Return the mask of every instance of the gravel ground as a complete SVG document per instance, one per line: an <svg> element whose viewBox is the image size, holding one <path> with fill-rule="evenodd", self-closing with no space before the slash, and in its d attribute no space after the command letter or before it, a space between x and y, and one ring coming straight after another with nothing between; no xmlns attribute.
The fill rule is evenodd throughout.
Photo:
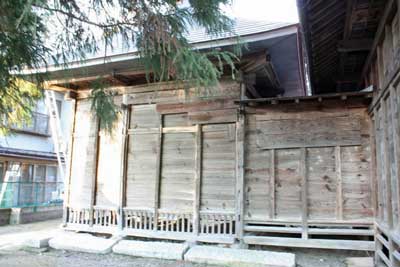
<svg viewBox="0 0 400 267"><path fill-rule="evenodd" d="M126 267L210 267L212 265L196 264L180 261L161 260L144 258L138 258L113 254L101 255L64 251L49 249L26 249L18 243L25 237L36 232L59 231L57 228L60 224L59 220L21 225L9 226L0 227L0 267L64 267ZM346 257L365 257L373 255L363 252L352 252L329 250L303 249L281 249L270 247L259 247L255 246L250 249L262 249L272 251L296 253L297 267L346 267L344 262Z"/></svg>
<svg viewBox="0 0 400 267"><path fill-rule="evenodd" d="M97 267L101 266L108 267L169 267L210 267L213 265L196 264L180 261L161 260L144 258L138 258L114 254L100 255L49 249L44 251L31 249L29 250L23 249L15 251L0 251L0 267L23 267L27 266L34 267ZM342 251L330 251L303 249L298 249L294 250L288 249L283 251L297 253L296 254L297 267L346 267L344 261L346 257L369 256L364 253L345 253ZM270 248L267 250L282 251L282 250Z"/></svg>
<svg viewBox="0 0 400 267"><path fill-rule="evenodd" d="M74 252L69 252L54 250L52 249L46 252L28 251L16 251L9 253L0 252L0 267L23 267L27 266L32 267L101 267L109 267L176 267L211 267L211 265L193 264L187 262L162 260L143 258L136 258L128 256L124 256L115 254L99 255Z"/></svg>

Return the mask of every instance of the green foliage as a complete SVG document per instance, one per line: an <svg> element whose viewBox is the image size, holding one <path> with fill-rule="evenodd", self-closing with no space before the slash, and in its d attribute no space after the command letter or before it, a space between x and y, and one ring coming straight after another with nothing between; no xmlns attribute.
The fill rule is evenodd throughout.
<svg viewBox="0 0 400 267"><path fill-rule="evenodd" d="M117 40L123 42L124 46L137 47L140 57L146 69L148 79L155 82L166 81L191 81L198 87L213 87L223 73L225 66L229 66L234 77L236 64L238 57L234 53L210 49L206 52L193 49L186 37L191 27L203 27L209 35L215 35L232 30L233 21L222 12L221 5L229 5L231 0L187 0L189 4L183 5L174 0L92 0L86 1L74 0L0 0L0 7L0 91L5 98L13 97L6 93L11 87L19 94L15 101L6 105L0 99L0 113L6 114L10 106L19 105L28 114L30 109L26 97L33 101L40 97L32 90L30 96L16 85L14 69L33 68L51 63L68 65L68 62L84 59L86 55L96 53L103 48L105 57ZM117 106L110 100L111 95L104 90L104 84L94 84L92 93L93 109L101 120L101 127L110 130L118 114ZM31 79L39 85L44 76L37 75Z"/></svg>
<svg viewBox="0 0 400 267"><path fill-rule="evenodd" d="M43 58L49 51L47 47L43 44L43 35L45 32L45 27L40 16L26 5L27 1L23 0L1 0L0 3L0 114L1 118L0 123L0 134L5 134L9 133L9 125L17 125L23 122L29 121L32 108L37 100L41 98L41 93L40 86L41 77L37 76L27 77L36 83L34 84L22 81L14 73L24 68L34 68L44 64Z"/></svg>
<svg viewBox="0 0 400 267"><path fill-rule="evenodd" d="M117 105L113 101L113 94L105 89L108 85L100 81L96 81L92 83L92 90L91 94L92 102L91 108L97 116L100 122L100 128L105 130L107 132L111 133L114 128L114 125L119 115L119 109Z"/></svg>

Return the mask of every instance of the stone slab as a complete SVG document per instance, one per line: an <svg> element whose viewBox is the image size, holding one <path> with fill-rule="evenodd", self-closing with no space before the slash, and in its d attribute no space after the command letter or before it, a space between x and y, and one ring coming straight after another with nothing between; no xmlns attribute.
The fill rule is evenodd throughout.
<svg viewBox="0 0 400 267"><path fill-rule="evenodd" d="M348 267L372 267L374 266L374 262L372 257L348 257L350 258L346 258L345 262Z"/></svg>
<svg viewBox="0 0 400 267"><path fill-rule="evenodd" d="M185 252L189 249L189 244L185 243L179 243L157 242L138 241L128 240L123 240L113 247L113 251L114 253L127 255L139 257L144 257L164 259L175 260L183 260L183 256Z"/></svg>
<svg viewBox="0 0 400 267"><path fill-rule="evenodd" d="M49 246L49 241L52 237L53 239L53 235L35 235L37 236L33 236L27 239L23 242L23 245L32 248L36 248L40 249L41 248L45 248Z"/></svg>
<svg viewBox="0 0 400 267"><path fill-rule="evenodd" d="M196 246L192 248L185 254L184 259L190 262L206 264L210 264L223 265L233 267L295 267L295 255L291 253L286 253L263 251L241 249L223 248L211 246Z"/></svg>
<svg viewBox="0 0 400 267"><path fill-rule="evenodd" d="M108 238L97 237L89 234L75 233L68 232L64 232L60 234L49 240L49 246L55 249L63 250L67 250L91 253L101 254L105 254L111 252L112 248L121 238L117 237L112 238Z"/></svg>

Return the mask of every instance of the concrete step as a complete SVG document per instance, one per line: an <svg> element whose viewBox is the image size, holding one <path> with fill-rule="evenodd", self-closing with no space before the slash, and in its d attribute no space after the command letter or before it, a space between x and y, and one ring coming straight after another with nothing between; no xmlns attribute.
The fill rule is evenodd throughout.
<svg viewBox="0 0 400 267"><path fill-rule="evenodd" d="M187 243L177 243L157 242L153 242L126 240L122 240L115 245L112 249L114 253L127 255L139 257L144 257L164 259L177 260L183 260L184 253L188 250L189 246Z"/></svg>
<svg viewBox="0 0 400 267"><path fill-rule="evenodd" d="M55 249L64 250L69 250L83 252L101 254L105 254L111 252L112 247L122 238L107 238L97 237L90 234L75 233L69 232L64 232L57 235L53 238L49 240L49 246Z"/></svg>
<svg viewBox="0 0 400 267"><path fill-rule="evenodd" d="M233 267L295 267L295 255L291 253L286 253L262 251L239 249L223 248L211 246L196 246L192 248L185 254L184 259L190 262L206 264L217 264Z"/></svg>
<svg viewBox="0 0 400 267"><path fill-rule="evenodd" d="M374 262L372 257L349 257L348 259L347 257L345 262L348 267L372 267L374 266Z"/></svg>

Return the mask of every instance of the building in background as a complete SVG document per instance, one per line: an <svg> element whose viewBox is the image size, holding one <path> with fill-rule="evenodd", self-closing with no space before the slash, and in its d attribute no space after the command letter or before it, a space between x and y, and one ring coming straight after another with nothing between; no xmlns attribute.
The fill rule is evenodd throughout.
<svg viewBox="0 0 400 267"><path fill-rule="evenodd" d="M62 136L55 137L51 128L52 123L50 113L46 99L38 101L32 116L31 122L28 122L22 126L16 126L10 125L12 132L9 136L0 136L0 208L22 207L33 206L44 206L62 202L63 185L62 172L60 170L57 158L56 139L63 139L65 148L66 141L69 134L69 118L71 111L71 104L63 100L63 95L59 93L51 93L54 98L54 103L57 108L56 112L61 130Z"/></svg>

